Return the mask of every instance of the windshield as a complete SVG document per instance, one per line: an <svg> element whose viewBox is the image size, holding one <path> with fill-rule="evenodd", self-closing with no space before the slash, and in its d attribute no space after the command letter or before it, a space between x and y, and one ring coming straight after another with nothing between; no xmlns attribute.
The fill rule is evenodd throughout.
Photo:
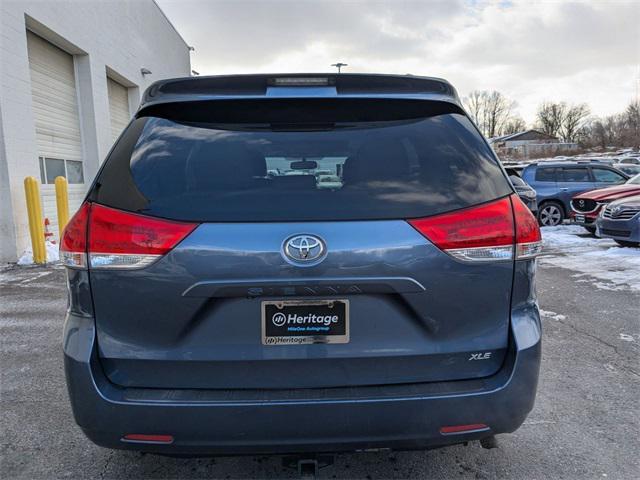
<svg viewBox="0 0 640 480"><path fill-rule="evenodd" d="M322 125L224 124L188 123L152 117L135 120L100 175L93 199L106 205L173 219L216 222L247 221L309 221L408 218L425 216L488 201L510 193L510 188L495 159L469 120L462 114L443 114L418 119L368 122L338 122Z"/></svg>
<svg viewBox="0 0 640 480"><path fill-rule="evenodd" d="M640 185L640 174L638 174L636 175L627 181L627 185L628 184Z"/></svg>

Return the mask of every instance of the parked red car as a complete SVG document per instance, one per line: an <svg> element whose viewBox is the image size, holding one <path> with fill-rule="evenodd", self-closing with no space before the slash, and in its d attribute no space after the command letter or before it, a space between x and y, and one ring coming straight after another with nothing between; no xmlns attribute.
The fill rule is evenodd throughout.
<svg viewBox="0 0 640 480"><path fill-rule="evenodd" d="M574 223L584 226L590 233L595 233L595 221L603 207L607 204L612 201L631 196L640 195L640 174L628 180L625 184L602 188L581 193L573 197L570 203L572 211L570 216Z"/></svg>

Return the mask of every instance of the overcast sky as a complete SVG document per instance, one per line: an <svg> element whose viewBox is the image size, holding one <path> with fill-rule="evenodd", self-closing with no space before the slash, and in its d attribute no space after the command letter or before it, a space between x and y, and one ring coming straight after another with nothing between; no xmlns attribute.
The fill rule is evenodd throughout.
<svg viewBox="0 0 640 480"><path fill-rule="evenodd" d="M595 115L605 115L622 111L637 94L640 82L640 0L606 0L583 2L554 1L542 2L451 0L366 2L285 0L223 1L157 0L161 7L188 43L196 48L192 55L192 68L204 75L261 72L331 72L330 64L340 61L350 64L344 71L411 74L448 78L462 96L475 89L498 90L518 102L518 111L527 122L533 122L537 105L545 99L588 103Z"/></svg>

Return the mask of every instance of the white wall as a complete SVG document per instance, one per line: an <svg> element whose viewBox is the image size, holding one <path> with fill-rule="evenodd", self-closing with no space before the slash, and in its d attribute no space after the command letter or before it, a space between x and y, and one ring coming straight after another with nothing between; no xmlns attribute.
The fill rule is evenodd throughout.
<svg viewBox="0 0 640 480"><path fill-rule="evenodd" d="M14 261L30 242L23 187L23 177L30 175L40 179L36 146L26 39L26 30L29 29L74 56L77 89L79 101L85 182L89 185L111 146L111 138L106 76L108 71L111 76L129 88L131 105L137 107L139 97L146 87L157 79L190 75L190 61L188 47L153 0L89 1L76 1L0 0L0 262ZM144 76L139 72L142 67L149 69L153 74Z"/></svg>

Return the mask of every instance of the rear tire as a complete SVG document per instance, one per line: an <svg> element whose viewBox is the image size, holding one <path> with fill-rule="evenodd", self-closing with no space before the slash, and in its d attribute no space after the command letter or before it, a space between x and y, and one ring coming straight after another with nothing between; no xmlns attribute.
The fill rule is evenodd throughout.
<svg viewBox="0 0 640 480"><path fill-rule="evenodd" d="M640 243L638 242L633 242L620 240L614 239L615 242L622 247L627 247L634 248L640 247Z"/></svg>
<svg viewBox="0 0 640 480"><path fill-rule="evenodd" d="M537 217L538 215L538 221L541 226L556 226L562 223L565 218L564 210L561 204L557 202L553 201L548 201L542 203L539 207Z"/></svg>

